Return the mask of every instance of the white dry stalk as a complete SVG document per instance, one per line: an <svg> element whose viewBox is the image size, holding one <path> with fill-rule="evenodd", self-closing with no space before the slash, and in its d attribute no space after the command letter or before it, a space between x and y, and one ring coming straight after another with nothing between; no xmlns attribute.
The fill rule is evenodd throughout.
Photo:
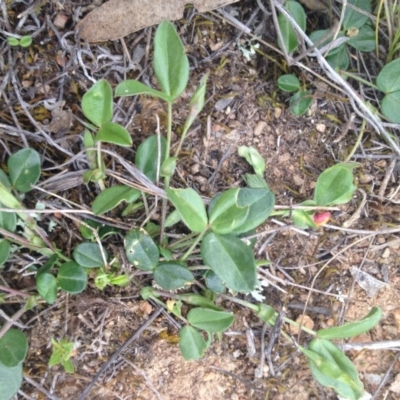
<svg viewBox="0 0 400 400"><path fill-rule="evenodd" d="M339 75L329 64L318 49L314 50L319 64L329 78L336 83L341 86L348 96L351 104L355 113L368 122L374 128L377 133L382 135L386 142L397 155L400 156L400 148L394 140L389 132L386 131L381 121L368 107L361 98L359 94ZM313 46L313 42L309 38L279 1L274 0L274 5L285 17L300 36L309 46ZM293 64L300 67L304 67L302 63L296 62L298 63ZM279 26L275 28L279 31Z"/></svg>

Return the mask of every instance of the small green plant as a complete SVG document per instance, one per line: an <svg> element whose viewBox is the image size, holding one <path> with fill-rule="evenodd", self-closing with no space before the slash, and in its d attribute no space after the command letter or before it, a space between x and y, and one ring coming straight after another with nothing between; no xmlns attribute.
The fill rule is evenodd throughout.
<svg viewBox="0 0 400 400"><path fill-rule="evenodd" d="M19 39L14 37L9 37L7 38L7 42L10 46L15 47L20 46L24 48L25 48L29 47L32 43L32 37L29 35L25 35L27 36L21 36Z"/></svg>
<svg viewBox="0 0 400 400"><path fill-rule="evenodd" d="M52 353L50 359L48 363L49 367L54 366L58 364L62 365L67 373L74 373L74 365L70 359L73 355L75 344L71 342L64 338L57 342L55 339L51 338L52 348Z"/></svg>

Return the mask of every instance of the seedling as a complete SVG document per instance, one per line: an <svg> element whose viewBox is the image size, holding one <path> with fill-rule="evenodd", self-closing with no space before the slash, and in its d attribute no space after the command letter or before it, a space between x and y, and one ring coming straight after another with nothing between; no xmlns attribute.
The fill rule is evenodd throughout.
<svg viewBox="0 0 400 400"><path fill-rule="evenodd" d="M9 37L7 38L7 42L10 46L15 47L19 46L25 48L29 47L32 43L32 37L28 35L24 36L21 36L19 39L14 37Z"/></svg>
<svg viewBox="0 0 400 400"><path fill-rule="evenodd" d="M52 353L48 364L50 368L51 367L59 364L63 366L63 367L67 373L74 373L74 366L70 358L73 356L75 345L73 342L69 342L67 339L63 338L58 342L53 338L51 339L52 347Z"/></svg>

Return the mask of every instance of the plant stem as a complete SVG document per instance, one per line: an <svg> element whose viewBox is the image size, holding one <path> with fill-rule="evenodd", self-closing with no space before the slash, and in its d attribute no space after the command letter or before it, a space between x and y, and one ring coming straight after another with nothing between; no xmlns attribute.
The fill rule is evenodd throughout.
<svg viewBox="0 0 400 400"><path fill-rule="evenodd" d="M348 155L345 160L345 162L349 162L349 161L352 157L359 146L361 142L365 129L366 124L366 120L364 118L362 121L361 129L360 127L360 132L358 136L355 144L352 149Z"/></svg>
<svg viewBox="0 0 400 400"><path fill-rule="evenodd" d="M207 231L209 229L207 228L202 232L200 233L196 239L195 239L190 247L186 252L180 259L180 261L185 261L187 257L191 254L194 249L201 240Z"/></svg>
<svg viewBox="0 0 400 400"><path fill-rule="evenodd" d="M167 136L166 140L167 142L165 152L165 160L169 158L170 156L171 141L172 129L172 104L171 102L167 102Z"/></svg>
<svg viewBox="0 0 400 400"><path fill-rule="evenodd" d="M97 142L97 167L103 171L101 172L104 172L102 167L103 165L101 155L101 141ZM104 191L106 188L103 180L101 179L97 181L101 191Z"/></svg>
<svg viewBox="0 0 400 400"><path fill-rule="evenodd" d="M382 91L376 85L362 78L355 74L351 73L347 71L342 71L341 69L341 74L346 75L344 76L352 78L366 85L379 91Z"/></svg>

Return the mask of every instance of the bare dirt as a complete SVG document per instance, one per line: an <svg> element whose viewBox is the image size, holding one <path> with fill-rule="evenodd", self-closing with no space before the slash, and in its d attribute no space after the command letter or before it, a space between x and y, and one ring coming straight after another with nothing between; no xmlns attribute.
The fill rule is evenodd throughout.
<svg viewBox="0 0 400 400"><path fill-rule="evenodd" d="M208 197L227 187L243 185L242 176L251 169L236 153L239 145L255 146L267 162L266 180L275 194L277 205L296 204L312 196L317 177L323 170L346 157L356 140L357 128L351 128L345 136L341 135L351 112L348 104L326 85L309 83L313 91L313 103L307 115L294 118L287 106L288 96L277 90L276 79L282 72L278 55L263 47L248 61L238 45L249 46L240 32L211 14L200 14L187 10L184 19L176 23L190 58L192 67L189 86L173 114L176 134L186 114L187 103L203 74L210 73L206 106L182 151L175 186L189 185ZM318 329L361 318L375 305L383 309L383 320L369 333L353 339L357 343L397 340L400 327L400 284L399 279L400 241L397 234L376 234L399 224L399 198L397 177L390 175L383 194L379 191L389 169L391 152L372 131L368 131L354 160L361 163L355 174L359 189L351 202L334 213L331 225L340 227L350 219L352 232L325 227L312 231L296 231L290 228L290 220L270 220L260 231L256 257L272 261L263 273L270 283L264 290L265 302L293 319L302 318ZM0 115L1 163L3 168L8 153L23 146L21 135L45 157L45 167L59 166L82 149L81 98L94 79L106 78L113 86L129 75L155 84L151 66L151 28L125 37L130 63L120 41L92 45L80 44L71 32L80 18L77 3L49 1L29 15L24 26L43 26L29 49L1 47L0 64L2 70ZM318 385L312 378L305 358L291 345L282 340L274 345L269 364L260 350L268 344L271 334L255 316L240 307L224 304L236 313L236 323L211 348L204 359L186 363L179 353L177 329L171 318L163 314L102 374L87 397L91 399L237 400L258 399L336 399L334 392ZM110 288L101 291L92 286L84 294L73 296L61 295L55 306L41 305L25 317L30 347L24 370L27 377L17 398L45 399L50 398L67 399L78 398L99 369L150 316L157 306L140 299L139 291L145 277L124 289ZM346 352L356 364L368 393L375 393L383 380L376 399L398 399L400 395L400 368L396 349L356 350ZM157 125L155 114L165 121L165 107L155 99L141 98L118 100L118 119L127 123L135 143L132 149L120 151L127 159L132 160L136 148L146 136L154 133ZM59 366L48 368L52 338L66 337L75 343L73 361L76 371L69 375ZM81 239L73 221L60 217L52 239L69 252L74 242ZM89 204L95 196L96 188L72 184L70 188L60 186L56 193L66 199ZM350 273L352 267L366 272L384 283L384 287L370 297ZM28 8L23 2L11 2L7 7L10 27L16 30L19 14ZM245 24L256 7L255 2L243 1L235 5L237 18ZM250 27L261 32L265 40L275 43L273 29L263 25L261 10ZM2 281L11 282L17 276L11 264L2 273ZM34 281L28 273L17 285L22 290L33 286ZM15 92L17 87L33 120L24 111ZM15 266L25 267L30 259L15 256ZM78 171L83 166L78 162L68 166L69 171ZM61 14L66 18L66 25L53 25ZM43 128L49 133L51 141L38 132ZM311 82L315 79L302 72L304 81ZM356 214L364 195L367 201ZM308 338L302 336L300 342L306 345ZM117 223L132 224L131 220L117 221ZM37 191L36 198L45 198Z"/></svg>

